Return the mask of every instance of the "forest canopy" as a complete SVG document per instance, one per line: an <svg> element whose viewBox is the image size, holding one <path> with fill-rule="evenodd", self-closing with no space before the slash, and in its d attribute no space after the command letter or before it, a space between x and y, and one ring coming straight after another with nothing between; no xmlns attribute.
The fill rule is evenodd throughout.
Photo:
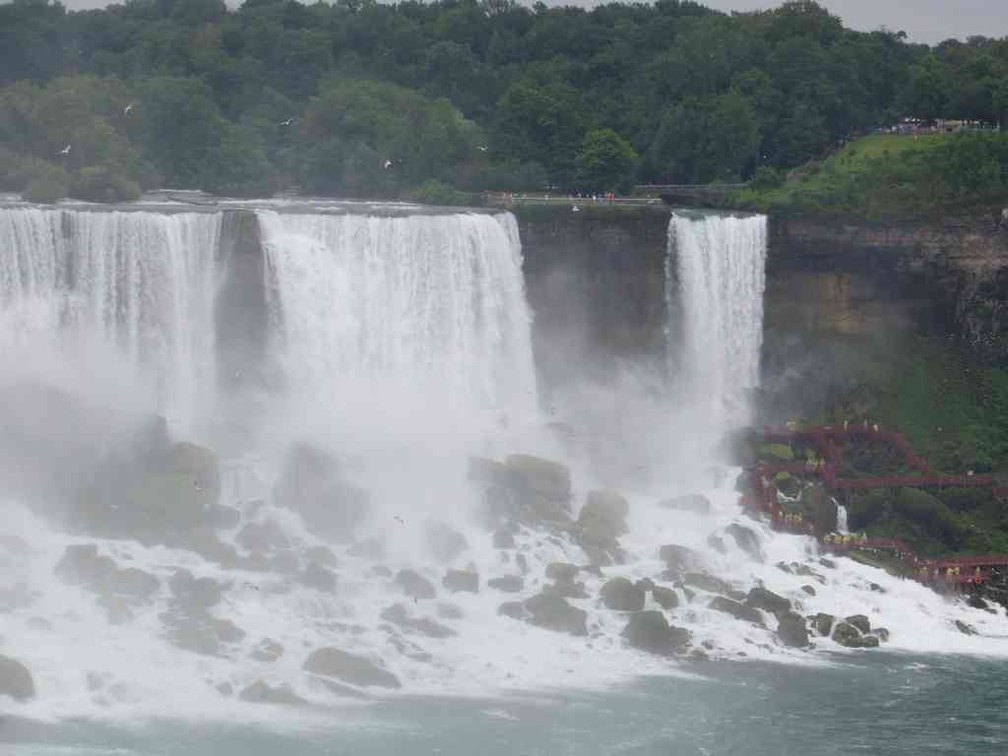
<svg viewBox="0 0 1008 756"><path fill-rule="evenodd" d="M101 10L73 12L50 0L16 0L0 7L0 188L45 200L68 195L98 201L130 198L151 187L198 188L218 193L253 195L296 187L311 193L382 197L408 196L423 187L444 186L448 190L624 190L636 183L734 182L803 165L849 137L909 116L1003 122L1008 114L1008 39L973 38L930 46L910 44L900 32L854 32L814 1L798 0L769 11L724 15L687 0L660 0L653 4L609 4L590 9L519 5L509 0L380 3L360 0L305 5L292 0L250 0L231 11L219 0L133 0Z"/></svg>

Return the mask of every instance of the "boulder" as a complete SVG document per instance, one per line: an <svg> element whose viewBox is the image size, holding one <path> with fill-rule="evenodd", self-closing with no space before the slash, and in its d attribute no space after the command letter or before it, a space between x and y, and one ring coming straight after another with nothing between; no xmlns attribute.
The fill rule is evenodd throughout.
<svg viewBox="0 0 1008 756"><path fill-rule="evenodd" d="M452 561L469 548L468 540L459 532L443 522L432 521L427 523L425 530L427 543L433 555L443 563L447 563Z"/></svg>
<svg viewBox="0 0 1008 756"><path fill-rule="evenodd" d="M571 476L567 467L559 463L528 455L510 455L504 462L510 481L518 486L552 501L568 502L571 495Z"/></svg>
<svg viewBox="0 0 1008 756"><path fill-rule="evenodd" d="M177 442L170 447L170 468L172 472L190 478L194 486L207 491L210 495L210 499L215 505L219 496L221 483L220 464L216 453L210 449L188 442Z"/></svg>
<svg viewBox="0 0 1008 756"><path fill-rule="evenodd" d="M787 599L762 587L754 587L750 591L745 600L746 604L751 607L764 610L774 614L791 612L791 602Z"/></svg>
<svg viewBox="0 0 1008 756"><path fill-rule="evenodd" d="M152 597L160 589L160 582L157 577L138 568L131 567L123 569L116 569L108 577L102 592L108 595L117 595L132 601L143 601Z"/></svg>
<svg viewBox="0 0 1008 756"><path fill-rule="evenodd" d="M345 652L334 647L323 647L312 652L303 665L304 670L323 677L334 678L350 684L362 687L373 686L391 688L400 688L401 684L395 675L366 658Z"/></svg>
<svg viewBox="0 0 1008 756"><path fill-rule="evenodd" d="M524 579L519 576L503 576L488 580L487 585L489 587L502 592L511 593L521 592L524 588Z"/></svg>
<svg viewBox="0 0 1008 756"><path fill-rule="evenodd" d="M289 540L278 522L272 519L268 519L262 523L249 522L238 533L236 539L239 545L249 551L259 553L266 553L276 549L284 549L289 548L290 544Z"/></svg>
<svg viewBox="0 0 1008 756"><path fill-rule="evenodd" d="M707 544L711 549L720 554L726 554L727 550L724 542L722 538L715 534L710 534L707 539Z"/></svg>
<svg viewBox="0 0 1008 756"><path fill-rule="evenodd" d="M762 626L763 624L762 616L759 611L742 603L723 596L716 596L709 602L708 607L717 611L731 615L737 619L750 622Z"/></svg>
<svg viewBox="0 0 1008 756"><path fill-rule="evenodd" d="M396 584L400 586L406 595L416 599L431 599L436 597L436 590L434 586L431 582L415 571L410 569L402 569L396 575L395 580Z"/></svg>
<svg viewBox="0 0 1008 756"><path fill-rule="evenodd" d="M230 620L217 618L204 614L187 615L176 609L158 615L167 631L169 641L175 646L198 654L211 656L220 655L222 643L236 643L244 639L245 633Z"/></svg>
<svg viewBox="0 0 1008 756"><path fill-rule="evenodd" d="M655 654L668 655L682 651L688 645L691 636L688 630L670 626L662 612L653 610L637 612L631 615L622 635L627 641L630 646Z"/></svg>
<svg viewBox="0 0 1008 756"><path fill-rule="evenodd" d="M588 493L585 504L582 508L578 520L582 536L586 541L600 545L611 543L627 532L626 518L629 511L629 504L621 494L610 490L596 490Z"/></svg>
<svg viewBox="0 0 1008 756"><path fill-rule="evenodd" d="M871 625L868 616L861 614L846 616L845 621L859 630L863 634L868 634L871 630Z"/></svg>
<svg viewBox="0 0 1008 756"><path fill-rule="evenodd" d="M703 561L699 553L687 547L673 544L661 546L659 550L659 557L668 567L671 572L681 572L691 569L695 569L701 566Z"/></svg>
<svg viewBox="0 0 1008 756"><path fill-rule="evenodd" d="M498 485L507 485L509 478L509 468L503 463L492 459L476 456L469 456L467 480L489 486Z"/></svg>
<svg viewBox="0 0 1008 756"><path fill-rule="evenodd" d="M311 531L334 541L347 541L352 539L354 530L366 516L370 503L370 498L366 491L346 482L341 478L339 464L333 456L318 448L304 443L294 445L287 455L280 475L272 491L272 500L275 505L293 510L300 514Z"/></svg>
<svg viewBox="0 0 1008 756"><path fill-rule="evenodd" d="M325 593L335 593L337 588L338 580L336 573L326 567L320 565L315 563L309 563L300 577L300 582L306 586Z"/></svg>
<svg viewBox="0 0 1008 756"><path fill-rule="evenodd" d="M874 636L863 636L859 629L848 621L839 621L834 627L832 636L834 641L845 647L852 648L873 648L879 646L879 639Z"/></svg>
<svg viewBox="0 0 1008 756"><path fill-rule="evenodd" d="M623 577L616 577L606 582L601 588L600 595L606 607L615 611L638 612L643 609L646 597L646 592L644 588Z"/></svg>
<svg viewBox="0 0 1008 756"><path fill-rule="evenodd" d="M30 700L35 697L36 692L33 678L29 670L23 663L4 655L0 655L0 696L8 696L16 701L23 702Z"/></svg>
<svg viewBox="0 0 1008 756"><path fill-rule="evenodd" d="M657 504L659 507L675 511L689 512L699 515L710 515L711 504L708 498L700 494L689 494L663 500Z"/></svg>
<svg viewBox="0 0 1008 756"><path fill-rule="evenodd" d="M66 547L62 556L55 567L56 574L63 582L73 585L82 585L96 590L102 586L112 573L118 569L116 562L110 557L98 554L98 547L94 544L74 544Z"/></svg>
<svg viewBox="0 0 1008 756"><path fill-rule="evenodd" d="M442 581L442 585L452 593L461 592L479 593L479 577L477 573L463 570L448 570Z"/></svg>
<svg viewBox="0 0 1008 756"><path fill-rule="evenodd" d="M835 620L835 616L825 613L818 613L812 617L813 627L820 636L827 637L831 635L832 630Z"/></svg>
<svg viewBox="0 0 1008 756"><path fill-rule="evenodd" d="M976 594L971 594L968 598L966 602L969 607L985 610L988 610L988 604L982 597Z"/></svg>
<svg viewBox="0 0 1008 756"><path fill-rule="evenodd" d="M414 630L430 638L441 639L451 637L456 635L455 631L448 627L437 622L430 618L415 618L411 616L405 606L401 604L395 604L382 611L381 618L404 629Z"/></svg>
<svg viewBox="0 0 1008 756"><path fill-rule="evenodd" d="M505 616L518 620L525 620L530 616L523 603L518 600L513 602L506 602L500 605L498 609L498 615Z"/></svg>
<svg viewBox="0 0 1008 756"><path fill-rule="evenodd" d="M808 595L813 597L817 595L816 589L812 586L807 584L801 586L801 590Z"/></svg>
<svg viewBox="0 0 1008 756"><path fill-rule="evenodd" d="M872 630L872 635L878 638L882 642L888 641L890 636L890 632L887 628L879 627Z"/></svg>
<svg viewBox="0 0 1008 756"><path fill-rule="evenodd" d="M514 548L515 544L515 540L513 532L508 527L501 527L496 530L493 535L493 547L501 549Z"/></svg>
<svg viewBox="0 0 1008 756"><path fill-rule="evenodd" d="M809 636L804 618L793 612L785 611L777 615L778 621L777 636L785 646L791 647L802 648L809 646Z"/></svg>
<svg viewBox="0 0 1008 756"><path fill-rule="evenodd" d="M526 600L523 605L529 614L529 623L547 629L559 632L564 632L577 636L587 636L587 612L572 606L561 596L543 593Z"/></svg>
<svg viewBox="0 0 1008 756"><path fill-rule="evenodd" d="M730 590L730 586L727 582L708 573L704 572L687 572L682 577L682 581L686 584L702 590L714 593L728 593Z"/></svg>
<svg viewBox="0 0 1008 756"><path fill-rule="evenodd" d="M261 680L258 680L239 692L238 699L247 702L280 705L306 705L308 701L295 693L287 686L283 685L276 687L271 687Z"/></svg>
<svg viewBox="0 0 1008 756"><path fill-rule="evenodd" d="M679 605L678 595L674 590L667 587L659 586L655 586L652 590L652 596L657 603L665 610L670 610L675 608Z"/></svg>
<svg viewBox="0 0 1008 756"><path fill-rule="evenodd" d="M762 562L763 557L759 538L753 530L738 523L732 523L725 528L725 532L733 538L740 549L754 560Z"/></svg>
<svg viewBox="0 0 1008 756"><path fill-rule="evenodd" d="M972 626L958 619L954 621L955 626L962 634L969 635L977 635L976 629Z"/></svg>
<svg viewBox="0 0 1008 756"><path fill-rule="evenodd" d="M558 562L553 562L548 565L545 572L546 577L561 582L572 582L579 572L579 567L573 564Z"/></svg>
<svg viewBox="0 0 1008 756"><path fill-rule="evenodd" d="M831 569L836 569L836 564L834 560L823 557L818 560L820 565L826 568Z"/></svg>
<svg viewBox="0 0 1008 756"><path fill-rule="evenodd" d="M584 582L577 582L557 581L559 582L549 583L544 586L542 592L566 598L583 599L589 598Z"/></svg>

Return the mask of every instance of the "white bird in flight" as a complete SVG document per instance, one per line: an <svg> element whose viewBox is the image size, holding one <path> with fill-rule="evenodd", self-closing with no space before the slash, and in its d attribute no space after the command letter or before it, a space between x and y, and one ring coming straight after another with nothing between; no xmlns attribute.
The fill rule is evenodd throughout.
<svg viewBox="0 0 1008 756"><path fill-rule="evenodd" d="M69 154L71 149L71 145L67 144L59 153L61 155L67 155Z"/></svg>
<svg viewBox="0 0 1008 756"><path fill-rule="evenodd" d="M280 123L281 126L289 126L293 123L294 119L293 117L292 117L285 120Z"/></svg>
<svg viewBox="0 0 1008 756"><path fill-rule="evenodd" d="M383 163L382 166L384 170L389 170L394 162L390 159L386 159Z"/></svg>
<svg viewBox="0 0 1008 756"><path fill-rule="evenodd" d="M134 103L129 103L125 108L123 112L124 115L128 115L134 107Z"/></svg>

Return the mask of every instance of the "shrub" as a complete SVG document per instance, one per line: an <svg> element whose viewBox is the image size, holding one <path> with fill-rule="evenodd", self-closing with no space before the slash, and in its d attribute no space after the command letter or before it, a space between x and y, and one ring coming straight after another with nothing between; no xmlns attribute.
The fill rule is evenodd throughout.
<svg viewBox="0 0 1008 756"><path fill-rule="evenodd" d="M29 180L23 195L27 201L42 203L53 203L68 196L70 183L70 178L67 172L61 167L46 163L39 163L34 167L33 174Z"/></svg>
<svg viewBox="0 0 1008 756"><path fill-rule="evenodd" d="M72 179L69 189L69 196L86 201L108 203L134 201L141 196L141 187L138 183L107 166L102 165L84 168Z"/></svg>
<svg viewBox="0 0 1008 756"><path fill-rule="evenodd" d="M478 204L477 200L473 195L458 190L436 179L429 179L418 188L409 193L409 199L423 204L457 206Z"/></svg>

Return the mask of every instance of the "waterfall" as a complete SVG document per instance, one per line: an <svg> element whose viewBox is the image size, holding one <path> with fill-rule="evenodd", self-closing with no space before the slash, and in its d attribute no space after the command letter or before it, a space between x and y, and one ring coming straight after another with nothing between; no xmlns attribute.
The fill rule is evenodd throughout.
<svg viewBox="0 0 1008 756"><path fill-rule="evenodd" d="M679 348L679 371L689 403L702 404L720 422L744 422L745 390L758 385L763 323L763 297L765 285L766 221L765 216L689 215L674 214L669 225L666 289L669 313L679 313L681 320L679 326L682 342Z"/></svg>
<svg viewBox="0 0 1008 756"><path fill-rule="evenodd" d="M471 423L483 414L489 422L507 422L535 411L535 380L530 337L530 313L526 302L517 227L512 215L465 214L399 217L282 214L260 210L259 216L268 269L268 299L274 351L286 381L306 394L325 399L342 394L384 410L393 404L404 403L408 413L429 412L442 415L442 424Z"/></svg>
<svg viewBox="0 0 1008 756"><path fill-rule="evenodd" d="M837 519L836 531L840 534L845 535L849 534L848 517L848 513L845 506L838 504L836 505Z"/></svg>
<svg viewBox="0 0 1008 756"><path fill-rule="evenodd" d="M115 401L145 393L176 425L189 426L200 411L200 402L215 385L214 333L215 259L221 224L220 214L74 211L65 209L5 208L0 211L0 345L5 355L7 377L13 370L41 371L46 382L78 384L88 382L112 392Z"/></svg>

